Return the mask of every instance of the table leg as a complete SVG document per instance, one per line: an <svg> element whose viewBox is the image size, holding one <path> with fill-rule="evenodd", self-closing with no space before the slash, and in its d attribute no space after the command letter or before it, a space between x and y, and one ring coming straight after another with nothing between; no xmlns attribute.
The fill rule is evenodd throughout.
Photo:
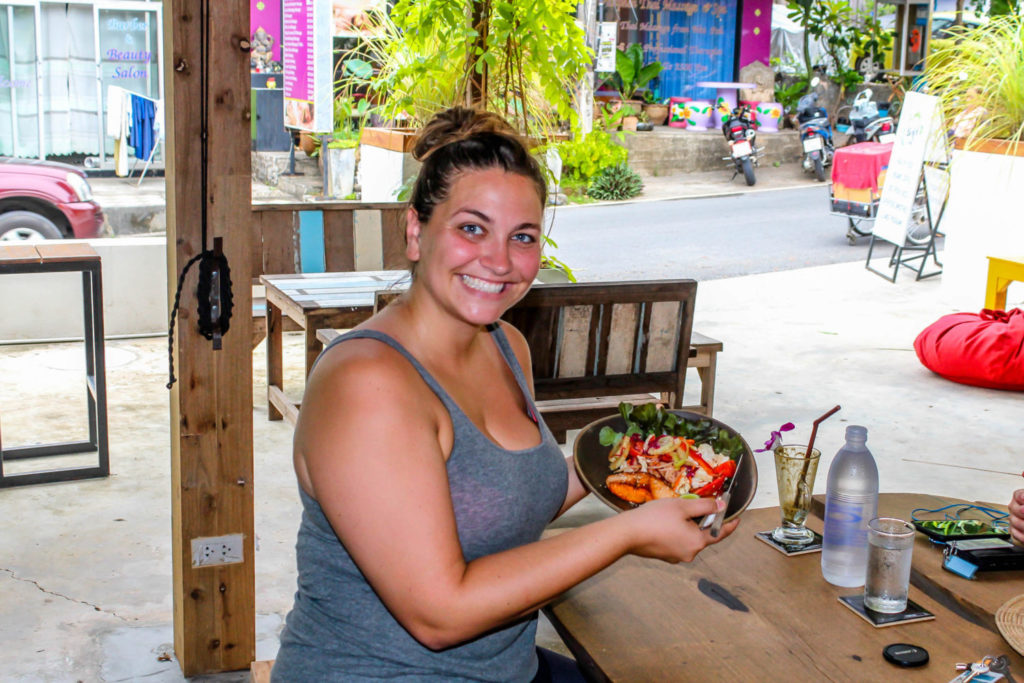
<svg viewBox="0 0 1024 683"><path fill-rule="evenodd" d="M305 376L308 377L316 360L323 348L323 345L317 337L317 329L326 326L323 320L319 317L310 315L306 317L305 342L306 349L305 370Z"/></svg>
<svg viewBox="0 0 1024 683"><path fill-rule="evenodd" d="M280 308L268 299L266 305L267 337L266 347L267 355L268 412L268 420L277 421L282 419L283 415L273 404L270 398L274 388L283 393L283 375L282 314Z"/></svg>
<svg viewBox="0 0 1024 683"><path fill-rule="evenodd" d="M1005 310L1007 291L1011 280L1006 278L999 277L998 274L991 272L991 267L987 281L985 304L985 308L992 309Z"/></svg>
<svg viewBox="0 0 1024 683"><path fill-rule="evenodd" d="M716 376L717 352L710 352L706 366L696 368L701 382L701 397L700 402L704 410L704 415L712 417Z"/></svg>

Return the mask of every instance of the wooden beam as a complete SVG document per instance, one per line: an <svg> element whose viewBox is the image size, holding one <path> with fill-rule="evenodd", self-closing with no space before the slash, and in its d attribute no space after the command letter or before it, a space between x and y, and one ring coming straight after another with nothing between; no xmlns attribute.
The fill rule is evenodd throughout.
<svg viewBox="0 0 1024 683"><path fill-rule="evenodd" d="M196 323L198 266L191 268L183 286L175 335L175 364L179 380L171 392L171 414L174 649L185 676L248 668L255 651L251 309L251 278L254 271L251 220L250 122L248 65L249 7L247 0L167 0L164 5L165 47L167 227L169 297L173 299L179 273L190 257L212 247L214 237L223 237L223 251L229 263L235 309L220 351L201 335ZM193 568L191 546L193 538L239 534L243 535L243 563ZM201 110L205 98L209 132L205 165L208 188L204 197ZM201 26L205 23L209 30L207 87L204 91ZM201 224L204 201L208 218L207 244L202 243Z"/></svg>

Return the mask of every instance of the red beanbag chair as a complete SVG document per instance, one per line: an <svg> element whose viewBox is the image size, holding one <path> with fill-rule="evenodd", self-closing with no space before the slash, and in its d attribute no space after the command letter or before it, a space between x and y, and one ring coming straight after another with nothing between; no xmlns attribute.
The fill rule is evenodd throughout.
<svg viewBox="0 0 1024 683"><path fill-rule="evenodd" d="M944 316L920 333L914 343L917 355L924 366L943 377L956 382L977 386L1007 390L1024 391L1024 310L1015 308L1007 311L985 309L978 313L957 313Z"/></svg>

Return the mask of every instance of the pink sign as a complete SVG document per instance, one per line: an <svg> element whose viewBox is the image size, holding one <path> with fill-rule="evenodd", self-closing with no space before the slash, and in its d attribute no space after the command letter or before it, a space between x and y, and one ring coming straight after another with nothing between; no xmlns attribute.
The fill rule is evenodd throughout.
<svg viewBox="0 0 1024 683"><path fill-rule="evenodd" d="M312 132L328 132L333 129L333 109L331 99L331 78L332 42L329 23L325 20L330 14L331 9L330 0L283 0L283 18L282 35L283 39L285 127Z"/></svg>
<svg viewBox="0 0 1024 683"><path fill-rule="evenodd" d="M275 71L279 69L281 62L282 13L281 0L250 0L250 31L252 40L251 59L254 71L263 72Z"/></svg>

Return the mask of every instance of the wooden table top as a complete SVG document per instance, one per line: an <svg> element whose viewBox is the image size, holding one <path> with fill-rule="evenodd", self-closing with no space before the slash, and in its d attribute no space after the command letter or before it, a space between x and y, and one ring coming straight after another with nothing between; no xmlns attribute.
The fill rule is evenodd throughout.
<svg viewBox="0 0 1024 683"><path fill-rule="evenodd" d="M404 289L408 287L410 275L407 270L387 270L383 271L363 271L309 274L263 275L260 279L267 289L267 301L288 303L296 305L306 312L314 310L347 308L373 310L375 291L395 288Z"/></svg>
<svg viewBox="0 0 1024 683"><path fill-rule="evenodd" d="M0 245L0 264L6 265L39 264L46 262L85 261L96 261L100 259L96 251L88 243L73 241L65 242L57 241L26 244L16 244Z"/></svg>
<svg viewBox="0 0 1024 683"><path fill-rule="evenodd" d="M594 680L633 681L722 680L852 681L913 680L947 681L955 677L955 662L974 661L987 654L1007 654L1018 677L1024 674L1024 660L991 628L968 615L992 615L1001 603L1024 591L1024 574L1017 572L984 575L972 582L940 569L941 554L920 534L916 544L910 598L937 615L935 620L874 629L837 600L841 596L857 594L861 589L833 587L822 578L819 553L787 557L755 538L754 533L776 527L779 522L778 507L746 510L739 528L729 539L702 552L693 564L672 565L629 556L571 590L544 609L558 631ZM916 669L899 670L882 658L882 649L890 643L912 643L929 650L930 664ZM910 494L885 494L880 499L880 513L907 517L914 507L937 507L950 499ZM808 526L821 532L821 519L810 519ZM950 610L951 595L962 608Z"/></svg>

